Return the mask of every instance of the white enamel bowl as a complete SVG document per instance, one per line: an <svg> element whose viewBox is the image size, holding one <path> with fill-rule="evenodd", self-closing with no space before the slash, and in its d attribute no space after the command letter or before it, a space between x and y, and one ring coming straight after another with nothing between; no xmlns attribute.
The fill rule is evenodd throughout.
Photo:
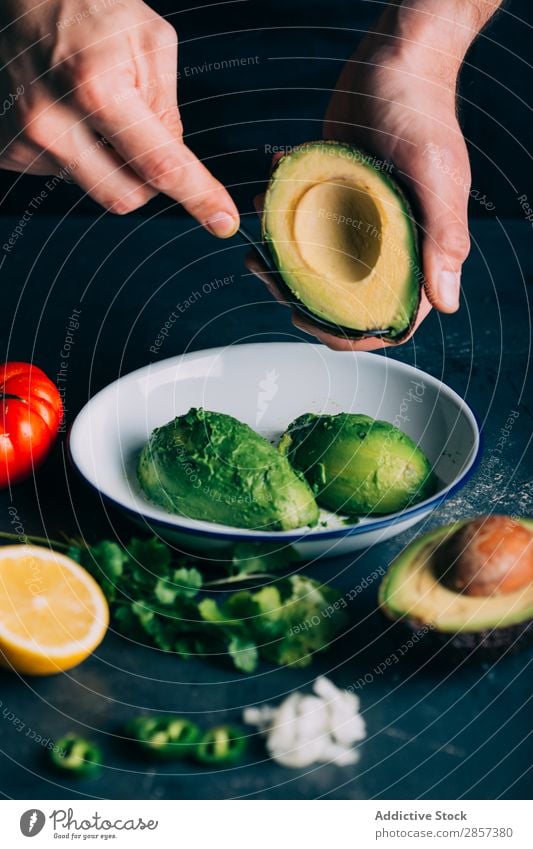
<svg viewBox="0 0 533 849"><path fill-rule="evenodd" d="M87 482L144 527L176 543L184 549L217 556L240 542L267 542L295 548L303 559L345 554L395 536L423 518L464 482L479 455L479 431L473 412L455 392L434 377L389 357L367 353L334 352L321 345L294 343L265 343L230 346L186 354L146 366L117 380L95 395L79 413L70 431L69 445L72 462ZM136 463L140 450L153 429L188 411L193 406L231 414L269 438L277 438L294 418L305 412L323 413L358 412L394 423L410 435L430 459L441 484L436 495L401 512L346 524L330 516L326 526L279 532L251 531L173 515L147 501L136 480Z"/></svg>

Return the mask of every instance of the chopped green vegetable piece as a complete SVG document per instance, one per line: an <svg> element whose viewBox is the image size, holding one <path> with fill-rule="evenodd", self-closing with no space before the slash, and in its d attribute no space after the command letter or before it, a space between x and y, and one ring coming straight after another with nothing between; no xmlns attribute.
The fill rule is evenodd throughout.
<svg viewBox="0 0 533 849"><path fill-rule="evenodd" d="M194 753L201 736L201 731L197 725L182 717L169 715L157 717L147 716L140 716L133 719L126 725L125 730L126 734L134 739L143 751L165 759L182 759Z"/></svg>
<svg viewBox="0 0 533 849"><path fill-rule="evenodd" d="M99 769L102 762L101 751L97 745L73 733L70 733L59 739L50 751L50 758L54 766L64 772L68 772L74 776L84 777L95 774Z"/></svg>
<svg viewBox="0 0 533 849"><path fill-rule="evenodd" d="M216 766L231 764L241 759L247 748L247 739L245 730L237 727L228 725L215 727L208 730L201 739L196 749L196 757L199 762Z"/></svg>

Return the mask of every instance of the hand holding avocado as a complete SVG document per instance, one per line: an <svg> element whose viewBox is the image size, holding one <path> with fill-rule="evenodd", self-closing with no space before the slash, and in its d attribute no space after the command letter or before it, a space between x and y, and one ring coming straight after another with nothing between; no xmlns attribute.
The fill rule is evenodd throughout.
<svg viewBox="0 0 533 849"><path fill-rule="evenodd" d="M274 170L265 196L262 223L263 239L269 248L280 279L279 286L286 287L297 312L335 335L349 339L379 337L398 342L408 334L417 316L423 277L418 254L418 237L413 214L399 186L377 167L373 158L351 145L328 141L302 144L281 159Z"/></svg>
<svg viewBox="0 0 533 849"><path fill-rule="evenodd" d="M420 0L413 4L388 5L375 31L368 34L342 72L326 115L325 130L327 137L354 142L369 148L377 157L394 163L394 175L404 182L415 202L421 233L421 251L425 281L425 292L417 324L429 313L430 305L444 313L458 310L461 266L468 254L469 244L467 209L470 185L470 170L466 146L456 115L456 87L459 70L467 50L479 30L494 13L499 3L484 3L475 27L470 4L451 3L452 9L441 17L434 15L434 6L429 0Z"/></svg>
<svg viewBox="0 0 533 849"><path fill-rule="evenodd" d="M384 185L392 177L405 187L413 203L421 238L420 263L414 246L382 272L380 285L368 286L370 276L390 250L393 232L387 214L375 214L376 194L372 187L375 177L370 168L368 181L358 177L351 199L345 188L349 171L339 162L326 178L320 168L310 191L296 193L298 202L279 207L282 221L296 211L283 237L278 237L281 253L274 244L279 269L296 298L301 298L317 316L329 318L341 328L359 326L350 321L356 311L359 321L379 315L378 305L391 298L396 308L389 313L394 333L353 340L350 333L333 333L297 310L293 314L293 323L336 350L372 350L409 339L433 307L449 314L459 308L461 266L470 251L467 210L470 188L470 169L465 142L456 117L456 85L460 67L470 44L501 3L489 2L481 8L459 2L447 2L440 18L430 0L406 4L388 4L374 32L369 32L342 71L325 117L324 138L354 145L372 153L374 172L380 172ZM407 326L401 314L410 315L405 283L409 276L409 258L416 267L424 284L420 299ZM252 257L247 265L282 300L288 301L261 263ZM380 233L381 256L372 255L372 244L363 244L358 222L362 220L363 234ZM304 246L304 262L295 263L286 248L298 242ZM309 271L316 273L311 299L306 292ZM324 191L333 187L338 198L324 203ZM327 275L313 262L317 257L330 265ZM345 224L331 229L326 218L328 212L337 218L329 219ZM357 276L355 267L364 263L367 274ZM312 169L306 170L307 189L313 182ZM315 226L308 226L314 201ZM265 205L265 225L272 219ZM305 239L302 223L307 219ZM345 223L351 220L352 234ZM322 297L325 286L330 292Z"/></svg>

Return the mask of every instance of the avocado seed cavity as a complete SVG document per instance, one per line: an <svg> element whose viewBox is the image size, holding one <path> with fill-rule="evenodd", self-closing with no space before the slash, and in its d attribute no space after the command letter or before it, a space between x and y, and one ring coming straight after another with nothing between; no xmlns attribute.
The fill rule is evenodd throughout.
<svg viewBox="0 0 533 849"><path fill-rule="evenodd" d="M382 224L380 210L366 187L340 178L335 181L318 182L307 189L299 199L294 212L293 237L301 258L311 271L323 278L346 282L358 282L369 276L378 261L381 252Z"/></svg>

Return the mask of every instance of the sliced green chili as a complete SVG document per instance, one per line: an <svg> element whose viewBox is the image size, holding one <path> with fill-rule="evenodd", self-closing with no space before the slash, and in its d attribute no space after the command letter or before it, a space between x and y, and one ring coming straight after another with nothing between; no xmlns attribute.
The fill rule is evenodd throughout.
<svg viewBox="0 0 533 849"><path fill-rule="evenodd" d="M244 729L229 725L213 727L204 734L196 749L196 759L203 763L214 765L230 764L240 759L247 747L247 740Z"/></svg>
<svg viewBox="0 0 533 849"><path fill-rule="evenodd" d="M175 759L180 759L188 756L194 752L201 736L201 732L197 725L182 717L176 716L168 716L154 717L140 716L130 721L126 727L126 733L134 739L143 750L157 755L164 758Z"/></svg>
<svg viewBox="0 0 533 849"><path fill-rule="evenodd" d="M97 772L102 762L102 756L100 748L91 742L72 733L66 735L58 740L50 752L50 758L55 767L63 771L79 776L86 776Z"/></svg>

